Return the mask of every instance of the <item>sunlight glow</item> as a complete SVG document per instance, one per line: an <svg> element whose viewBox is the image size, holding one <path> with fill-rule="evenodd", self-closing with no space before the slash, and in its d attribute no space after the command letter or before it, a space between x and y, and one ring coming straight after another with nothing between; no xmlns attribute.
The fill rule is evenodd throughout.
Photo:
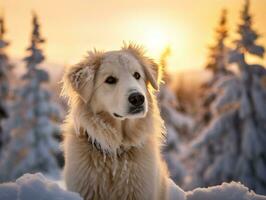
<svg viewBox="0 0 266 200"><path fill-rule="evenodd" d="M154 29L156 28L152 29L151 29L145 34L144 39L144 44L152 55L158 56L169 43L169 37L168 39L167 34L160 29Z"/></svg>
<svg viewBox="0 0 266 200"><path fill-rule="evenodd" d="M181 23L177 22L173 22L155 18L146 20L140 19L135 19L126 23L129 28L127 30L127 37L125 40L129 40L135 41L139 44L144 46L147 51L147 55L154 59L157 62L159 62L162 53L166 47L170 47L173 52L169 58L168 66L168 70L172 72L184 69L183 66L190 66L186 63L190 60L189 54L183 54L188 51L189 43L188 37L191 37L191 33L190 33L185 25ZM183 62L185 57L188 61ZM175 27L171 25L175 23Z"/></svg>

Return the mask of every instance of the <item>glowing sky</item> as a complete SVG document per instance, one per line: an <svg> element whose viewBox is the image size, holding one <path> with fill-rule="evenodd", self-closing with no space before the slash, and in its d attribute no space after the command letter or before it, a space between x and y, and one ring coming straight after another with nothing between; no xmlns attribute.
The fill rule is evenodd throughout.
<svg viewBox="0 0 266 200"><path fill-rule="evenodd" d="M6 37L12 43L8 50L11 56L18 58L25 56L25 49L29 43L29 34L31 31L31 11L34 10L38 13L41 24L41 30L47 41L44 50L47 57L48 61L63 64L71 64L76 62L85 55L87 51L95 47L102 50L111 50L119 48L122 44L122 41L135 41L140 44L144 44L148 49L148 53L157 59L163 46L170 44L172 51L172 56L170 60L170 70L177 70L189 68L203 67L207 52L206 47L212 41L214 29L220 16L220 12L223 7L228 8L229 14L229 18L230 34L233 36L236 29L236 23L239 22L239 11L244 0L134 0L94 0L1 0L0 5L4 12L8 31ZM262 44L266 45L266 0L251 0L251 8L255 22L254 26L260 33L265 35L260 41Z"/></svg>

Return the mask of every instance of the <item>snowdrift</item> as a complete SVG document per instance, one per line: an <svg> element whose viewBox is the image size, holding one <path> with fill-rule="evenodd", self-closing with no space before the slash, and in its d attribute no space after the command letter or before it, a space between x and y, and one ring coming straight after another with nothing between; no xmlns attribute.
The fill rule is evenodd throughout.
<svg viewBox="0 0 266 200"><path fill-rule="evenodd" d="M21 177L14 182L0 184L0 200L30 200L34 199L43 200L83 200L78 194L72 192L66 191L61 188L55 183L49 180L39 173L35 174L26 174ZM206 188L199 188L189 192L185 192L185 199L190 200L254 200L266 200L266 196L257 195L246 187L239 183L233 182L231 183L223 183L223 185ZM177 200L181 200L180 197L184 196L184 191L178 191L179 195L175 190L175 195Z"/></svg>
<svg viewBox="0 0 266 200"><path fill-rule="evenodd" d="M222 185L210 187L208 188L198 188L192 191L186 193L186 196L187 200L266 200L266 196L258 195L257 195L252 191L251 191L246 187L239 183L235 182L230 182L232 183L223 183Z"/></svg>
<svg viewBox="0 0 266 200"><path fill-rule="evenodd" d="M54 183L46 178L40 173L36 173L38 174L25 174L14 182L0 184L0 200L82 200L82 199L78 194L61 189L56 183Z"/></svg>

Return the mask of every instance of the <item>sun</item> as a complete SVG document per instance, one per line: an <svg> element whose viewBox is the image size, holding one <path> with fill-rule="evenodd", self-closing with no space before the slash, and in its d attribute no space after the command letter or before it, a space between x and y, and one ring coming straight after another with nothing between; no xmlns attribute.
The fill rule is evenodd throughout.
<svg viewBox="0 0 266 200"><path fill-rule="evenodd" d="M144 47L148 56L152 57L154 60L158 61L163 51L166 47L172 46L172 40L176 37L176 33L173 38L173 33L175 33L175 30L169 23L155 17L151 19L148 17L145 19L139 19L135 18L134 20L127 22L127 27L128 27L126 36L124 37L126 42L127 41L132 41Z"/></svg>
<svg viewBox="0 0 266 200"><path fill-rule="evenodd" d="M162 29L158 29L155 28L151 29L150 29L145 33L144 38L144 42L143 42L148 51L151 55L158 56L162 52L165 47L169 45L169 39L167 36L166 31L165 33Z"/></svg>

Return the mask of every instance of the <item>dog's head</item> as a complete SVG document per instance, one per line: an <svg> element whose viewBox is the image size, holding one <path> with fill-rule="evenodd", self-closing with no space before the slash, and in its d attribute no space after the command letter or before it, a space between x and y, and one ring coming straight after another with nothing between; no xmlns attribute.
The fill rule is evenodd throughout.
<svg viewBox="0 0 266 200"><path fill-rule="evenodd" d="M130 45L126 45L119 51L103 52L91 51L84 61L70 68L65 75L64 84L67 84L85 104L89 105L94 113L107 112L113 117L117 119L138 118L145 117L148 111L148 93L151 87L152 88L157 90L160 79L160 70L158 65L152 60L145 56L142 48L131 44Z"/></svg>

